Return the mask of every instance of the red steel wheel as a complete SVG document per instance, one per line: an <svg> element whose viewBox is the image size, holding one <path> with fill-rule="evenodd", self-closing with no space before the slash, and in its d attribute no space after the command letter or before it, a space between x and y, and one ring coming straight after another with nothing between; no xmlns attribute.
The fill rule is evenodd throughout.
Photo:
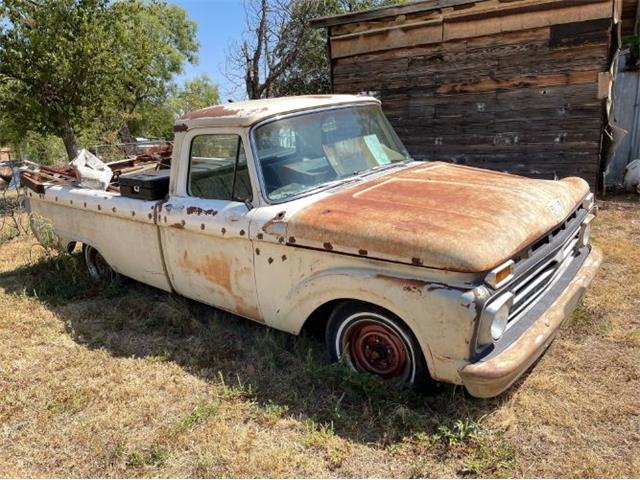
<svg viewBox="0 0 640 480"><path fill-rule="evenodd" d="M388 379L397 377L402 373L407 362L407 352L402 340L399 336L386 325L365 321L357 324L350 330L348 340L350 356L354 365L358 370L372 373Z"/></svg>
<svg viewBox="0 0 640 480"><path fill-rule="evenodd" d="M335 308L329 319L325 335L328 350L333 361L342 361L356 371L369 373L385 379L412 384L421 390L426 391L433 389L434 383L429 374L425 360L419 345L412 332L398 317L383 309L367 303L355 301L344 301Z"/></svg>

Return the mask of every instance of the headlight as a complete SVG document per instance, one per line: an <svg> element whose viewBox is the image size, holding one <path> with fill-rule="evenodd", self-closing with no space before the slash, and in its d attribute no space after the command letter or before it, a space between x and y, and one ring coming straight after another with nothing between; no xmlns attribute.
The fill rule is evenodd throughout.
<svg viewBox="0 0 640 480"><path fill-rule="evenodd" d="M589 245L590 238L591 224L595 217L593 214L589 214L581 226L581 229L579 234L578 247L581 248Z"/></svg>
<svg viewBox="0 0 640 480"><path fill-rule="evenodd" d="M491 335L494 340L498 340L503 334L506 328L508 320L510 309L510 304L504 304L495 312L491 326Z"/></svg>
<svg viewBox="0 0 640 480"><path fill-rule="evenodd" d="M507 292L498 297L486 306L482 314L480 328L478 334L478 345L487 345L500 339L507 327L510 310L513 304L514 296L511 292Z"/></svg>
<svg viewBox="0 0 640 480"><path fill-rule="evenodd" d="M589 223L587 226L586 224L582 230L580 240L581 246L585 246L589 244L590 236L591 225Z"/></svg>

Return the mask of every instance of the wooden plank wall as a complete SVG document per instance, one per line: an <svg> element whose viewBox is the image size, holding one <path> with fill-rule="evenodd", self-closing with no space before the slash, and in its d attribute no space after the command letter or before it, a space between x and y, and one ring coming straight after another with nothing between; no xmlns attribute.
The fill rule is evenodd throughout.
<svg viewBox="0 0 640 480"><path fill-rule="evenodd" d="M336 93L376 92L386 113L413 156L418 159L439 159L542 178L576 175L583 177L596 189L600 170L600 145L604 124L602 73L609 69L613 0L518 0L507 3L491 0L460 9L448 9L329 27L334 89Z"/></svg>
<svg viewBox="0 0 640 480"><path fill-rule="evenodd" d="M636 17L638 12L638 5L640 0L623 0L622 3L621 15L622 17L622 36L630 36L634 34L634 29L636 21Z"/></svg>

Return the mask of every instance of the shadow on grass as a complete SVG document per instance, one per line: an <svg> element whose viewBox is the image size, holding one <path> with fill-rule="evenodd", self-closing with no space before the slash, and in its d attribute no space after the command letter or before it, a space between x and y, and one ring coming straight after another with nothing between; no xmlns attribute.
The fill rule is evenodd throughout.
<svg viewBox="0 0 640 480"><path fill-rule="evenodd" d="M342 365L329 364L323 342L309 335L297 337L276 331L210 307L128 280L115 285L97 285L91 282L84 270L79 255L64 255L47 259L0 275L0 285L5 291L35 297L49 306L65 323L68 332L76 341L92 348L105 348L116 356L146 358L159 362L170 361L210 383L219 394L254 402L263 413L289 416L329 428L337 435L362 443L372 442L388 446L403 440L422 437L451 442L451 436L461 438L502 402L508 401L508 393L499 400L479 400L468 397L461 388L445 385L434 396L426 396L371 376L354 374Z"/></svg>

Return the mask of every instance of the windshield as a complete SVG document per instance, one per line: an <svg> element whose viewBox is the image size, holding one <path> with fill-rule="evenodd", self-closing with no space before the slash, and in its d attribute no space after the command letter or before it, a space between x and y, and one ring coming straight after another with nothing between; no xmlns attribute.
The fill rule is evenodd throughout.
<svg viewBox="0 0 640 480"><path fill-rule="evenodd" d="M313 189L332 184L361 173L375 170L387 165L411 159L378 106L363 106L328 110L293 116L265 124L255 129L254 138L267 197L272 201L277 202Z"/></svg>

